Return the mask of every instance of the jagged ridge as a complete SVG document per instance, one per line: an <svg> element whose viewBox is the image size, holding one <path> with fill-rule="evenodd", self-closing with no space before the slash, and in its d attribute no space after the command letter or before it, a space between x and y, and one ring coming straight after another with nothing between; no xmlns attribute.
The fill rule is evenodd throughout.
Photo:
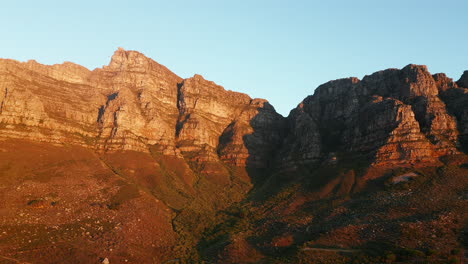
<svg viewBox="0 0 468 264"><path fill-rule="evenodd" d="M437 163L440 157L459 154L465 142L466 107L461 106L466 97L467 90L442 74L431 75L425 66L409 65L400 70L392 69L378 72L364 77L362 81L356 78L341 79L329 82L318 87L313 95L306 98L297 108L292 111L288 118L292 131L282 150L282 160L286 167L292 168L304 163L317 164L331 158L336 159L343 158L368 159L375 166L386 166L418 164L423 167L429 163ZM454 94L460 95L456 100Z"/></svg>

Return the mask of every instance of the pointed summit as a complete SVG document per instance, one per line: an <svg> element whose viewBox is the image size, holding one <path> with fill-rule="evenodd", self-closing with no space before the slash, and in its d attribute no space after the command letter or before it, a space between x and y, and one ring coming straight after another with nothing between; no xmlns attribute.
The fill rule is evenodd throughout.
<svg viewBox="0 0 468 264"><path fill-rule="evenodd" d="M141 53L133 50L127 51L124 48L120 47L114 52L110 62L109 67L115 69L119 69L134 68L135 66L139 68L149 63L146 61L151 60Z"/></svg>
<svg viewBox="0 0 468 264"><path fill-rule="evenodd" d="M133 50L126 50L120 46L114 53L108 66L104 66L104 70L117 71L129 71L137 73L147 73L151 72L158 75L166 75L176 79L179 81L180 77L175 74L166 67L162 65L140 52Z"/></svg>
<svg viewBox="0 0 468 264"><path fill-rule="evenodd" d="M467 88L468 86L468 71L464 71L464 72L460 78L457 82L458 85L462 87Z"/></svg>

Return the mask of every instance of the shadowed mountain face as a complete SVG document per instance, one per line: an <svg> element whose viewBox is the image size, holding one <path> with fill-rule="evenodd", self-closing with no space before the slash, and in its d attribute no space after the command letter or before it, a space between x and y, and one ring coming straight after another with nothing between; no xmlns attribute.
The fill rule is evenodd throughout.
<svg viewBox="0 0 468 264"><path fill-rule="evenodd" d="M319 162L328 157L355 159L365 159L375 166L390 166L410 164L424 165L437 163L441 156L459 154L467 132L462 130L466 120L463 113L467 108L462 106L454 94L458 93L462 95L467 93L467 88L461 88L450 79L441 74L431 76L425 66L409 65L401 70L390 69L365 76L362 81L355 78L342 79L328 82L318 87L313 96L308 97L293 111L288 119L294 129L283 149L283 160L288 164Z"/></svg>
<svg viewBox="0 0 468 264"><path fill-rule="evenodd" d="M288 234L277 245L298 245L311 239L293 237L294 233L289 227L276 228L268 211L258 213L275 197L292 189L294 194L281 203L301 204L285 213L279 202L271 210L285 215L304 211L301 206L324 199L364 192L376 186L376 181L389 176L388 171L397 168L428 168L436 166L460 166L458 174L463 173L468 140L468 72L456 83L443 74L430 75L425 66L409 65L400 70L391 69L375 73L360 80L353 78L331 81L319 87L284 119L265 99L252 99L247 95L226 90L199 75L184 80L139 52L120 49L115 52L109 65L92 71L72 63L48 66L32 61L24 63L11 60L0 60L0 197L0 261L10 259L35 263L99 263L99 259L108 258L114 263L140 263L210 259L220 263L257 262L273 255L276 246L265 246L270 237L245 238L256 229L282 231ZM209 239L217 236L212 230L226 223L225 215L240 204L263 218L240 230L232 230L215 243ZM306 216L301 228L311 224ZM299 218L293 215L289 223L296 223Z"/></svg>

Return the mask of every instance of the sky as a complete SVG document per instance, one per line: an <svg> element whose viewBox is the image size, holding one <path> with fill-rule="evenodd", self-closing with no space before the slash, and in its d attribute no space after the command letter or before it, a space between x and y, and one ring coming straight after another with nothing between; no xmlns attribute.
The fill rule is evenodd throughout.
<svg viewBox="0 0 468 264"><path fill-rule="evenodd" d="M444 72L457 81L464 70L468 70L468 0L425 1L415 0L341 0L316 1L312 0L201 0L197 1L181 0L134 0L130 1L84 0L77 1L25 0L1 1L0 13L0 58L9 58L24 61L32 59L45 64L53 64L71 61L92 69L108 64L113 53L119 47L138 51L164 65L183 78L188 78L197 73L229 90L244 92L255 98L266 98L278 112L285 116L318 86L330 80L354 76L360 78L376 71L388 68L402 68L408 64L426 64L432 73Z"/></svg>

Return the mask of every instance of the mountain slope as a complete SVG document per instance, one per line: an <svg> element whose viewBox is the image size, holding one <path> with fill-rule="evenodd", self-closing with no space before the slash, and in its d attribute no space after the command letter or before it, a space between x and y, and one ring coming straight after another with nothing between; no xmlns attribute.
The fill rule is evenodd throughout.
<svg viewBox="0 0 468 264"><path fill-rule="evenodd" d="M337 232L348 225L359 226L383 207L392 210L415 208L415 214L406 215L426 224L449 211L458 223L465 217L460 210L467 200L455 198L465 189L468 104L467 71L457 83L442 74L431 75L425 66L409 65L402 69L389 69L364 77L335 80L322 85L284 119L267 101L224 89L199 75L184 79L139 52L117 49L109 65L92 71L72 63L48 66L31 61L25 63L0 59L0 185L2 200L0 210L0 257L36 263L95 263L106 257L117 263L180 261L198 262L203 258L220 263L240 263L281 260L280 254L292 261L309 261L298 252L317 252L309 245L346 246L343 252L357 252L377 238L363 234L360 241L350 245L336 240L337 234L326 237L324 233ZM433 203L434 218L418 217L427 210L414 204L426 197L422 187L433 193L445 193ZM446 239L444 252L462 243L452 237ZM393 179L402 179L413 191L414 195L400 185L391 183ZM462 226L456 223L453 234L460 234ZM400 239L386 231L379 236ZM382 226L388 218L377 216ZM415 178L415 184L405 181Z"/></svg>
<svg viewBox="0 0 468 264"><path fill-rule="evenodd" d="M365 76L362 81L354 78L331 81L318 87L313 95L308 97L288 116L289 132L277 156L277 168L268 180L253 190L248 199L218 214L218 224L207 231L199 246L204 257L216 263L391 263L395 261L407 263L457 263L462 253L459 249L466 247L466 191L468 187L468 160L466 154L465 131L468 89L463 87L465 75L456 83L442 74L431 75L425 66L409 65L402 69L390 69Z"/></svg>
<svg viewBox="0 0 468 264"><path fill-rule="evenodd" d="M251 98L244 94L228 91L198 75L184 80L139 52L120 49L115 52L109 65L92 71L71 63L47 66L31 61L24 63L8 60L0 60L0 137L3 157L0 161L3 177L2 188L7 194L16 189L14 196L6 195L2 209L10 213L2 214L3 230L14 237L24 224L16 221L14 212L20 211L29 216L30 211L44 215L41 225L52 225L61 231L71 225L85 229L80 221L84 214L97 218L98 222L108 221L110 226L121 225L100 235L112 241L112 245L78 234L58 237L56 242L70 246L89 242L92 246L75 249L76 253L60 261L76 263L76 258L86 264L104 255L119 259L121 255L132 261L163 260L177 252L190 255L198 234L208 223L215 211L243 198L253 184L250 175L262 176L271 158L271 151L279 146L285 120L264 100ZM42 248L37 254L17 249L24 247L34 250L28 243L29 239L21 240L6 240L0 249L5 254L12 252L20 259L48 262L51 258L35 259L45 250L54 255L57 251L46 234L40 232L38 245ZM139 220L152 211L162 217L150 221L108 220L106 214L131 215ZM69 202L81 213L73 213L73 217L57 222L52 221L55 213L64 214L63 210L69 210ZM31 200L47 203L53 202L54 206L30 207ZM25 183L43 190L35 192L21 188ZM96 205L104 214L89 214ZM151 250L141 248L142 244L153 245ZM82 194L67 193L65 189L72 189ZM57 185L63 192L55 191ZM144 198L149 202L137 202ZM147 230L147 224L155 228ZM11 228L19 228L13 234Z"/></svg>

